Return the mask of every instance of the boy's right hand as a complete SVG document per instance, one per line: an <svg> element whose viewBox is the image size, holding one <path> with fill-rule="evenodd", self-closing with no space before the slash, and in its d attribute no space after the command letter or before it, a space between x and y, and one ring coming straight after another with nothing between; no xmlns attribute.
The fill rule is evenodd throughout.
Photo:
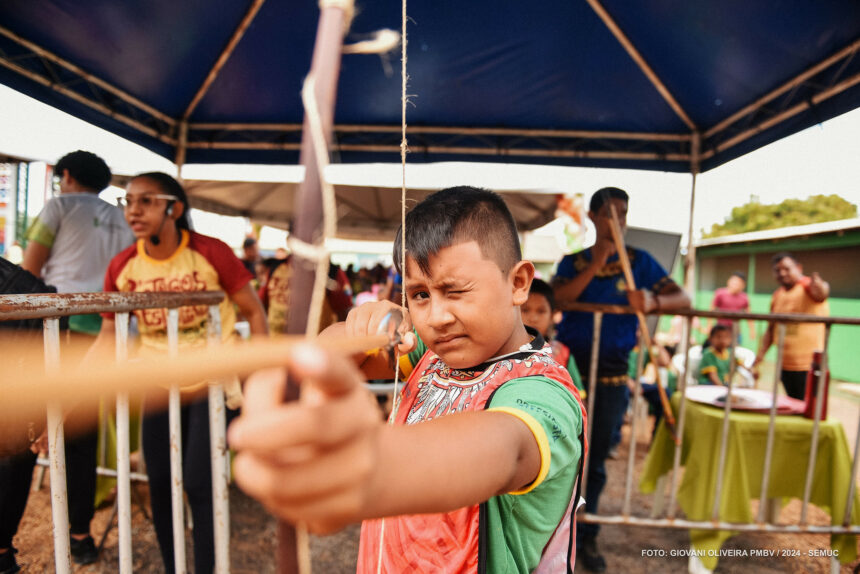
<svg viewBox="0 0 860 574"><path fill-rule="evenodd" d="M354 308L350 311L345 322L345 336L364 336L378 334L380 325L385 316L392 310L397 310L401 312L403 318L398 330L401 340L396 349L399 354L404 355L414 350L417 346L417 339L412 330L412 325L410 316L407 309L388 301L379 301L375 302L369 302Z"/></svg>
<svg viewBox="0 0 860 574"><path fill-rule="evenodd" d="M592 249L592 262L601 266L605 265L609 257L617 252L617 249L614 242L611 238L599 238L591 249Z"/></svg>
<svg viewBox="0 0 860 574"><path fill-rule="evenodd" d="M234 465L236 481L245 492L260 501L273 513L291 522L305 522L313 533L330 533L350 523L362 520L368 501L368 484L377 468L376 459L379 449L376 444L378 431L383 425L375 399L363 386L363 379L353 365L345 358L311 344L301 344L289 349L288 368L290 374L303 388L298 402L283 403L285 376L284 369L268 369L251 374L246 384L243 411L229 429L230 446L238 450Z"/></svg>

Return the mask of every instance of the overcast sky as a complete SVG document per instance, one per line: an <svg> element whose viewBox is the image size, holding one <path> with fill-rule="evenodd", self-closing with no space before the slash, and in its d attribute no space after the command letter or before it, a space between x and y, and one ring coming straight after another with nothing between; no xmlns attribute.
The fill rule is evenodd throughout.
<svg viewBox="0 0 860 574"><path fill-rule="evenodd" d="M699 176L697 186L694 235L727 217L733 207L748 202L751 195L757 195L762 203L775 203L787 198L803 198L816 194L837 194L855 204L860 204L860 110L855 110L749 154ZM469 184L496 189L530 189L582 193L587 197L599 187L610 185L625 188L632 195L628 222L632 226L683 233L687 231L691 175L649 171L504 164L446 164L408 165L407 186L419 188L439 188L451 185ZM0 153L52 163L70 150L85 149L101 155L116 173L129 174L157 170L175 174L176 167L168 160L141 147L0 85ZM265 181L299 181L302 171L294 166L221 166L189 165L184 168L183 176L198 179L243 179ZM374 164L370 166L333 165L328 177L335 182L400 187L400 165ZM209 227L220 230L224 240L233 245L240 243L245 230L245 223L218 217L201 222L205 233L214 233Z"/></svg>

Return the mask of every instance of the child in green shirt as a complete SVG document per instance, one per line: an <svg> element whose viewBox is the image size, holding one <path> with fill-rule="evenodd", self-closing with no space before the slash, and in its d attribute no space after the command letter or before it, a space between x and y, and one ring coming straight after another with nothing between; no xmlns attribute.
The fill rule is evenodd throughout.
<svg viewBox="0 0 860 574"><path fill-rule="evenodd" d="M700 364L698 379L700 385L720 385L724 386L728 384L731 367L730 353L731 337L731 330L726 325L716 325L710 330L709 341L710 346L703 351L702 360Z"/></svg>
<svg viewBox="0 0 860 574"><path fill-rule="evenodd" d="M527 301L521 307L521 312L524 324L538 331L551 346L554 359L562 366L566 368L580 393L582 399L586 398L587 394L575 361L568 347L553 337L554 326L553 315L556 310L552 287L541 279L533 279L531 285Z"/></svg>

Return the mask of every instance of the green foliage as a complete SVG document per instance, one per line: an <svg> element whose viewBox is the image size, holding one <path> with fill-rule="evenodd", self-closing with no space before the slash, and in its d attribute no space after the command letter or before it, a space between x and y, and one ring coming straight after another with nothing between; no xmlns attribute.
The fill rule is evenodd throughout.
<svg viewBox="0 0 860 574"><path fill-rule="evenodd" d="M703 232L703 238L709 238L786 227L853 218L857 217L858 207L837 195L815 195L804 200L796 199L788 199L778 204L765 205L754 201L734 208L729 218L722 224L714 224L709 232Z"/></svg>

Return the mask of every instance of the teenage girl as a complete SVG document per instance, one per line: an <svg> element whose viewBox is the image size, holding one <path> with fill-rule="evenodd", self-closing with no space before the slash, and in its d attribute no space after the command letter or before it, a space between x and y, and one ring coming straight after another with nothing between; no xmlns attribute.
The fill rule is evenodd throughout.
<svg viewBox="0 0 860 574"><path fill-rule="evenodd" d="M219 240L192 232L188 215L189 205L184 189L175 179L164 173L144 173L133 178L128 184L125 196L119 199L125 218L136 238L136 243L118 254L111 262L105 275L104 292L208 291L220 290L228 294L220 306L223 341L234 338L235 304L249 322L252 335L267 334L264 310L251 284L252 276L228 246ZM193 388L183 388L184 399L182 410L182 450L184 486L192 512L195 573L212 572L214 565L214 542L208 410L208 400L201 391L207 383L202 382ZM148 474L153 520L166 572L174 573L168 416L164 408L167 390L150 392L145 402L151 407L157 403L161 409L146 410L142 428L144 457ZM162 309L136 311L141 341L140 355L164 354L167 350L167 311ZM206 346L208 307L204 305L179 309L179 347ZM113 341L115 325L113 314L105 314L98 345ZM203 397L187 400L188 396ZM165 389L171 381L164 381Z"/></svg>

